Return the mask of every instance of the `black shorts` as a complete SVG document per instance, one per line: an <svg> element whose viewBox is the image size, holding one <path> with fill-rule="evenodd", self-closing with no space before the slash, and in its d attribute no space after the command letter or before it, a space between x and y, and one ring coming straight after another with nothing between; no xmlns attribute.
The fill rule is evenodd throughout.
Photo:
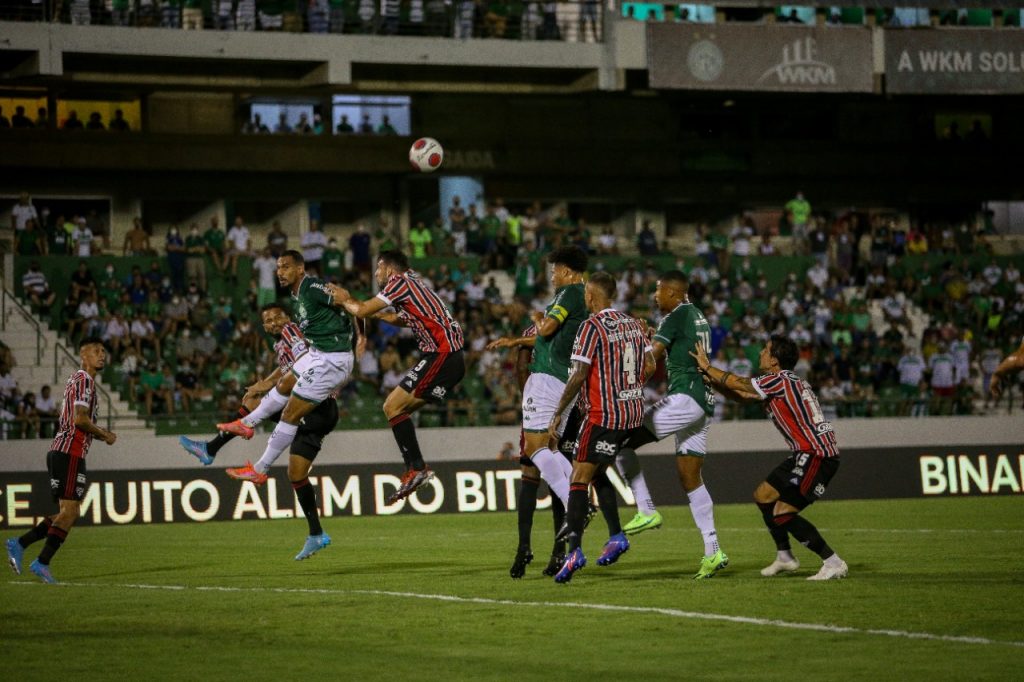
<svg viewBox="0 0 1024 682"><path fill-rule="evenodd" d="M408 371L400 383L401 387L416 397L429 402L440 403L445 399L449 391L461 381L465 373L465 363L464 354L462 350L450 353L428 353L412 368Z"/></svg>
<svg viewBox="0 0 1024 682"><path fill-rule="evenodd" d="M780 500L799 509L805 508L821 497L825 492L828 484L837 471L840 463L837 457L827 458L815 456L807 453L794 453L773 470L764 480L780 493Z"/></svg>
<svg viewBox="0 0 1024 682"><path fill-rule="evenodd" d="M301 420L296 434L290 449L290 454L301 456L310 461L314 461L320 451L324 437L333 431L339 420L339 413L336 400L332 398L327 398Z"/></svg>
<svg viewBox="0 0 1024 682"><path fill-rule="evenodd" d="M86 466L85 459L57 451L48 451L47 456L47 466L50 482L51 495L56 502L62 499L68 500L82 501L88 487Z"/></svg>
<svg viewBox="0 0 1024 682"><path fill-rule="evenodd" d="M583 421L583 416L582 412L578 407L574 405L571 410L561 437L558 443L558 449L562 454L571 459L574 453L576 443Z"/></svg>
<svg viewBox="0 0 1024 682"><path fill-rule="evenodd" d="M598 465L613 463L619 451L636 429L610 429L588 421L583 424L574 447L573 460Z"/></svg>

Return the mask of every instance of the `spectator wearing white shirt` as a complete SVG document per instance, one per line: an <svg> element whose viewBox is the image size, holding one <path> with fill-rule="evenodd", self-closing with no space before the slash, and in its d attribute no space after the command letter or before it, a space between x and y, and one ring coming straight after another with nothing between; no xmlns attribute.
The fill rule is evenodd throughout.
<svg viewBox="0 0 1024 682"><path fill-rule="evenodd" d="M311 272L317 276L321 275L321 262L325 248L328 244L328 240L326 236L319 228L318 220L310 220L310 230L301 236L300 243L305 263L305 268L307 272Z"/></svg>
<svg viewBox="0 0 1024 682"><path fill-rule="evenodd" d="M982 273L983 276L990 286L996 286L1000 281L1003 275L1003 272L995 259L992 259L987 267L985 267Z"/></svg>
<svg viewBox="0 0 1024 682"><path fill-rule="evenodd" d="M76 309L76 317L69 322L69 336L73 337L76 331L80 331L85 336L91 336L90 330L94 329L99 315L99 310L95 294L88 294L78 305Z"/></svg>
<svg viewBox="0 0 1024 682"><path fill-rule="evenodd" d="M58 416L56 402L52 396L51 387L45 384L41 389L40 393L35 398L35 409L40 421L40 437L44 438L54 436L56 420Z"/></svg>
<svg viewBox="0 0 1024 682"><path fill-rule="evenodd" d="M157 358L161 358L161 345L154 326L147 314L143 312L132 321L130 328L137 354L141 356L143 354L142 349L145 346L153 349Z"/></svg>
<svg viewBox="0 0 1024 682"><path fill-rule="evenodd" d="M750 256L751 252L751 242L754 232L750 226L743 224L737 224L731 231L730 235L732 242L732 251L733 255L739 258L744 258Z"/></svg>
<svg viewBox="0 0 1024 682"><path fill-rule="evenodd" d="M0 397L5 401L11 398L17 390L18 386L17 382L14 378L9 368L5 365L0 365Z"/></svg>
<svg viewBox="0 0 1024 682"><path fill-rule="evenodd" d="M55 293L51 291L45 276L41 271L39 262L32 262L22 278L22 285L24 294L34 306L38 306L43 314L47 314L55 299Z"/></svg>
<svg viewBox="0 0 1024 682"><path fill-rule="evenodd" d="M75 254L79 257L88 257L92 255L92 243L94 239L94 235L92 231L88 226L85 217L79 217L75 228L71 236Z"/></svg>
<svg viewBox="0 0 1024 682"><path fill-rule="evenodd" d="M251 242L250 231L245 225L242 216L236 216L234 224L228 231L226 236L228 244L228 249L226 254L225 269L230 268L231 277L237 284L237 270L239 257L251 255Z"/></svg>
<svg viewBox="0 0 1024 682"><path fill-rule="evenodd" d="M277 265L276 260L272 255L270 248L266 247L253 263L253 269L257 274L257 303L260 308L276 300L276 271Z"/></svg>
<svg viewBox="0 0 1024 682"><path fill-rule="evenodd" d="M31 219L39 223L39 217L28 192L21 192L18 203L11 209L11 226L15 233L16 240L20 239L20 235L26 228L27 221Z"/></svg>
<svg viewBox="0 0 1024 682"><path fill-rule="evenodd" d="M931 414L948 414L951 407L956 385L955 380L955 368L953 356L947 352L945 343L940 343L938 352L934 353L929 360L928 365L931 372L930 383L933 399L934 408Z"/></svg>
<svg viewBox="0 0 1024 682"><path fill-rule="evenodd" d="M117 311L106 325L102 338L107 345L114 359L119 356L122 349L128 345L130 341L130 327L120 311Z"/></svg>
<svg viewBox="0 0 1024 682"><path fill-rule="evenodd" d="M827 267L822 262L816 262L807 272L807 279L819 293L823 292L829 278Z"/></svg>
<svg viewBox="0 0 1024 682"><path fill-rule="evenodd" d="M882 300L882 309L887 322L894 327L903 329L909 334L911 330L909 320L901 294L897 293L890 284L886 297Z"/></svg>
<svg viewBox="0 0 1024 682"><path fill-rule="evenodd" d="M968 379L970 374L970 364L973 345L968 338L968 332L965 330L960 333L960 338L950 343L950 353L953 357L955 374L955 383L959 384Z"/></svg>

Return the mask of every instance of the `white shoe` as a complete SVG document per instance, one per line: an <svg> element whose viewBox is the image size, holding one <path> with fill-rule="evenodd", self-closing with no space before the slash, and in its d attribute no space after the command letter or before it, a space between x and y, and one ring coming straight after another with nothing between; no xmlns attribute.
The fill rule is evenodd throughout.
<svg viewBox="0 0 1024 682"><path fill-rule="evenodd" d="M801 563L795 558L790 561L777 559L771 564L761 570L761 575L765 577L770 577L785 573L790 573L799 569Z"/></svg>
<svg viewBox="0 0 1024 682"><path fill-rule="evenodd" d="M814 575L807 578L808 580L819 581L846 578L848 575L848 566L843 560L839 559L835 562L829 561L824 562L819 572Z"/></svg>

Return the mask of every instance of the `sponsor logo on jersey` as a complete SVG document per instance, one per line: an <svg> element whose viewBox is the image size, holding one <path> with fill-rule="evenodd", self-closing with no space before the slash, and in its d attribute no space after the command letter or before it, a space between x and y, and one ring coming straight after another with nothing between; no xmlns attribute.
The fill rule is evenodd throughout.
<svg viewBox="0 0 1024 682"><path fill-rule="evenodd" d="M825 484L820 483L815 486L814 491L814 496L819 497L823 495L825 491Z"/></svg>
<svg viewBox="0 0 1024 682"><path fill-rule="evenodd" d="M633 389L623 390L618 392L618 400L622 401L642 398L643 392L643 388L637 388Z"/></svg>
<svg viewBox="0 0 1024 682"><path fill-rule="evenodd" d="M596 441L594 448L596 453L606 455L616 455L617 449L614 443L603 441Z"/></svg>
<svg viewBox="0 0 1024 682"><path fill-rule="evenodd" d="M442 386L436 386L432 391L432 395L439 399L443 399L447 393L447 389Z"/></svg>

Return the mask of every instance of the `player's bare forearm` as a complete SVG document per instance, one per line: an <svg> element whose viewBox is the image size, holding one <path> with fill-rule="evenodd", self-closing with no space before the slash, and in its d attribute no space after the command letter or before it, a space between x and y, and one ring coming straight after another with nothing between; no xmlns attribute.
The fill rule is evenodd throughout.
<svg viewBox="0 0 1024 682"><path fill-rule="evenodd" d="M749 377L739 376L709 365L704 372L710 385L724 396L731 399L743 402L758 402L762 400L760 394L754 389L752 381Z"/></svg>
<svg viewBox="0 0 1024 682"><path fill-rule="evenodd" d="M557 420L564 412L578 395L586 378L588 364L574 360L572 370L554 416Z"/></svg>
<svg viewBox="0 0 1024 682"><path fill-rule="evenodd" d="M374 320L377 319L392 325L402 327L407 326L398 314L394 312L390 312L380 311L372 316Z"/></svg>
<svg viewBox="0 0 1024 682"><path fill-rule="evenodd" d="M75 405L74 422L75 427L100 439L112 445L116 439L116 435L94 424L89 415L87 408L81 405Z"/></svg>

